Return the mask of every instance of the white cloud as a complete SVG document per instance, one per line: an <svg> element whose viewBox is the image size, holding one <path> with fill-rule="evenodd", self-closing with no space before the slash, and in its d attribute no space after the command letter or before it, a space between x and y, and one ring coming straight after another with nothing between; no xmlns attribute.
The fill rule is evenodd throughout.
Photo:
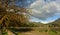
<svg viewBox="0 0 60 35"><path fill-rule="evenodd" d="M31 12L34 14L30 14L33 16L38 18L42 20L46 20L45 19L53 16L57 13L60 13L60 1L59 3L60 0L53 1L49 2L48 1L46 2L43 0L37 0L36 2L32 3L30 7L31 8Z"/></svg>

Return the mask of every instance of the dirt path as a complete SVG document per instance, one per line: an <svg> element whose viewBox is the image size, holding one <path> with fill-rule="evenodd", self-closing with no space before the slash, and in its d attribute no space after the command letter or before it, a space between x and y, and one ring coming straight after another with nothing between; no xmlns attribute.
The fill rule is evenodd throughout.
<svg viewBox="0 0 60 35"><path fill-rule="evenodd" d="M31 32L27 32L24 34L31 35L50 35L46 32L37 32L33 31Z"/></svg>
<svg viewBox="0 0 60 35"><path fill-rule="evenodd" d="M9 35L16 35L11 32L11 31L7 30L8 34Z"/></svg>
<svg viewBox="0 0 60 35"><path fill-rule="evenodd" d="M32 31L30 32L28 32L22 33L22 35L50 35L46 32L42 32ZM16 35L11 32L11 31L7 31L8 33L8 35ZM20 34L18 35L21 35L21 32Z"/></svg>

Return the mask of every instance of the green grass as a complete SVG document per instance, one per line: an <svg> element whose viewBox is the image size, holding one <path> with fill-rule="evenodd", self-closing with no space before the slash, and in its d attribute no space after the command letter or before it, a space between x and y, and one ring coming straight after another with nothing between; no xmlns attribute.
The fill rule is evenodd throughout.
<svg viewBox="0 0 60 35"><path fill-rule="evenodd" d="M52 31L47 32L51 35L56 35L58 34Z"/></svg>
<svg viewBox="0 0 60 35"><path fill-rule="evenodd" d="M8 33L6 32L4 33L1 34L3 35L8 35Z"/></svg>

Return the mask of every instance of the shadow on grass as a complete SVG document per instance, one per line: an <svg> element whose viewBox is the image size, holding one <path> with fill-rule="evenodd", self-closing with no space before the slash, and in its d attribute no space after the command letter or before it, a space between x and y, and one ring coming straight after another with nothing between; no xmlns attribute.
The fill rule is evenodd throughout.
<svg viewBox="0 0 60 35"><path fill-rule="evenodd" d="M15 32L26 32L33 31L33 29L31 28L19 28L21 29L13 28L8 29Z"/></svg>
<svg viewBox="0 0 60 35"><path fill-rule="evenodd" d="M10 31L16 35L19 35L16 33L21 32L19 33L25 32L29 32L35 30L31 28L18 28L20 29L14 28L9 28Z"/></svg>

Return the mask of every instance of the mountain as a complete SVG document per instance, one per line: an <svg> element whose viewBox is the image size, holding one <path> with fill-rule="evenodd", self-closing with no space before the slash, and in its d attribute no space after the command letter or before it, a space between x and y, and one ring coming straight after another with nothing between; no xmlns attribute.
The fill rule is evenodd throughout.
<svg viewBox="0 0 60 35"><path fill-rule="evenodd" d="M52 26L56 27L60 27L60 18L55 21L50 23L48 23L48 25L54 27Z"/></svg>
<svg viewBox="0 0 60 35"><path fill-rule="evenodd" d="M60 18L55 21L51 23L55 24L60 24Z"/></svg>

